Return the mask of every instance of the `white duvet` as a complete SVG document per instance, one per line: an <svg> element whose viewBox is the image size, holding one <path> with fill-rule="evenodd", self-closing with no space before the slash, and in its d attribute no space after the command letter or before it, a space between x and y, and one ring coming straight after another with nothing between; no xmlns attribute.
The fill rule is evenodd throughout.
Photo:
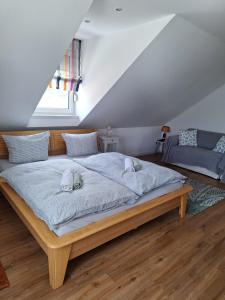
<svg viewBox="0 0 225 300"><path fill-rule="evenodd" d="M18 165L2 172L1 176L5 178L10 185L19 194L38 217L46 222L51 230L61 225L71 221L77 218L90 214L119 207L128 203L133 203L138 199L137 195L127 188L95 172L91 171L68 159L59 159ZM82 178L83 184L81 188L70 193L61 191L60 184L63 172L72 167Z"/></svg>
<svg viewBox="0 0 225 300"><path fill-rule="evenodd" d="M91 156L87 158L80 158L74 159L77 163L91 170L95 171L104 176L109 178L118 183L128 188L140 196L153 190L164 185L174 183L180 182L184 183L186 178L184 176L177 172L168 168L157 165L153 163L140 160L138 160L141 166L141 170L134 172L125 172L124 164L125 158L129 156L114 152L108 153L103 153Z"/></svg>

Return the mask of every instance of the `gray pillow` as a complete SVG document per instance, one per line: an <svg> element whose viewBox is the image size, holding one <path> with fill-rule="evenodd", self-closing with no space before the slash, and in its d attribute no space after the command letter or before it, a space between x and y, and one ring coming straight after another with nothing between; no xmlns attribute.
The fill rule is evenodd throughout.
<svg viewBox="0 0 225 300"><path fill-rule="evenodd" d="M73 134L63 133L62 136L66 144L67 151L67 155L73 157L95 154L98 152L97 143L97 134L98 133L94 132L93 133L83 134Z"/></svg>
<svg viewBox="0 0 225 300"><path fill-rule="evenodd" d="M48 159L48 152L49 136L49 132L44 132L42 133L33 135L21 136L10 136L4 135L2 136L7 146L9 154L9 162L17 164L22 163L27 163L39 161L43 161Z"/></svg>

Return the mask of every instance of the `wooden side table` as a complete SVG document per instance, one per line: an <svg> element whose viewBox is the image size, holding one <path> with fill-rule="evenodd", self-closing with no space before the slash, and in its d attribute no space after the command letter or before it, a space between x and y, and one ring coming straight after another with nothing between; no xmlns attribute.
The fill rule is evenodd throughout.
<svg viewBox="0 0 225 300"><path fill-rule="evenodd" d="M116 152L118 151L119 141L119 137L117 136L110 136L112 137L104 136L99 136L100 148L101 151L104 152Z"/></svg>

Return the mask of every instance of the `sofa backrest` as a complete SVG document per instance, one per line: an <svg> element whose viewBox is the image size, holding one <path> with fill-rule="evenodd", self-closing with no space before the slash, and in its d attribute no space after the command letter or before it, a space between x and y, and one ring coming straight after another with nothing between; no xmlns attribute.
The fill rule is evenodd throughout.
<svg viewBox="0 0 225 300"><path fill-rule="evenodd" d="M203 148L210 149L210 150L214 148L216 144L221 137L221 136L225 135L225 134L213 132L201 130L198 130L197 133L197 142L199 147Z"/></svg>

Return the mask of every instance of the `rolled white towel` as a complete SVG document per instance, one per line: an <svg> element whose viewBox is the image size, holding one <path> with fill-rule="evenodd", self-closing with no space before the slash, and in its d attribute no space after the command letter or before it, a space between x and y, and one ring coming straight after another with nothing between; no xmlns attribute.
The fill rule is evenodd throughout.
<svg viewBox="0 0 225 300"><path fill-rule="evenodd" d="M69 168L65 170L62 175L60 186L62 191L67 192L72 192L74 187L74 170L73 168Z"/></svg>
<svg viewBox="0 0 225 300"><path fill-rule="evenodd" d="M137 159L129 157L126 157L125 160L125 172L135 172L141 170L141 165Z"/></svg>

